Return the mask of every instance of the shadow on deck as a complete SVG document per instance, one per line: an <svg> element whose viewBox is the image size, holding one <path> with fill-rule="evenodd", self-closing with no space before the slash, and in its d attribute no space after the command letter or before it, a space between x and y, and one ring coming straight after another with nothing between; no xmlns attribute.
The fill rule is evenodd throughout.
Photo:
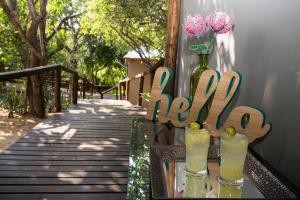
<svg viewBox="0 0 300 200"><path fill-rule="evenodd" d="M131 129L131 121L133 116L140 116L146 114L138 107L136 107L125 101L111 100L99 100L91 99L79 101L78 106L73 106L65 112L56 114L45 121L39 124L29 133L14 144L0 155L0 199L27 200L42 199L46 200L55 199L87 199L92 200L107 199L111 200L118 199L125 199L127 186L129 150Z"/></svg>

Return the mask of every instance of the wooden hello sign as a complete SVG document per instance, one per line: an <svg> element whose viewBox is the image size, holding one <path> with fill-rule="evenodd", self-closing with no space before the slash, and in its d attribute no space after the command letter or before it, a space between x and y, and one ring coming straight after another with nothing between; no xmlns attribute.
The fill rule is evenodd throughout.
<svg viewBox="0 0 300 200"><path fill-rule="evenodd" d="M155 121L158 114L158 121L162 123L166 123L170 121L176 127L183 127L190 122L197 121L202 109L207 103L210 97L213 96L213 100L209 112L208 116L205 121L210 125L212 135L216 137L218 136L217 130L221 128L220 117L225 109L238 90L241 82L241 75L234 71L229 71L223 74L221 78L218 72L214 70L208 70L204 71L199 80L193 102L188 97L182 97L176 98L172 102L172 97L168 94L164 93L173 77L173 73L171 69L166 67L157 68L154 79L151 92L151 99L148 105L147 114L147 119ZM233 127L237 130L244 130L248 135L250 142L267 134L272 126L269 123L265 123L265 116L263 112L254 108L241 106L233 109L224 123L222 127ZM184 118L183 114L188 112L188 116Z"/></svg>

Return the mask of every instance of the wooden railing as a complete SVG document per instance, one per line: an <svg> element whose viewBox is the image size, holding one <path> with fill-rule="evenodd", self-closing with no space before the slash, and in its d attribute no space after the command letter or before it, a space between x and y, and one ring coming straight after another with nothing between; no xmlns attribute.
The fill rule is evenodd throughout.
<svg viewBox="0 0 300 200"><path fill-rule="evenodd" d="M34 75L41 75L48 72L53 72L53 84L54 102L55 112L61 112L61 89L60 91L61 85L61 72L64 71L68 73L72 76L72 104L77 104L78 98L79 84L79 80L81 80L81 87L82 97L86 99L86 90L87 86L91 86L92 85L86 78L82 77L79 76L77 72L73 70L63 66L62 65L54 64L55 65L42 66L38 67L19 70L15 71L7 72L0 73L0 82L5 82L23 78L28 77Z"/></svg>
<svg viewBox="0 0 300 200"><path fill-rule="evenodd" d="M115 91L116 99L117 101L119 99L118 94L118 86L110 86L110 88L106 90L102 91L99 92L101 96L101 100L102 99L104 98L104 94L106 94L112 91Z"/></svg>
<svg viewBox="0 0 300 200"><path fill-rule="evenodd" d="M144 106L146 106L146 102L142 99L142 93L146 93L151 91L152 84L154 76L154 74L157 68L163 66L164 62L164 59L160 59L154 66L148 70L142 73L137 75L134 77L130 79L125 79L120 81L119 84L118 89L119 95L119 99L128 101L135 105Z"/></svg>

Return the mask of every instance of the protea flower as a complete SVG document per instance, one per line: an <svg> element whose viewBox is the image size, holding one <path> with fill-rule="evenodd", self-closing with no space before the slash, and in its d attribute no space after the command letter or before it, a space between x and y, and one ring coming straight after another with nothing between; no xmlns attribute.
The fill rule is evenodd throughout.
<svg viewBox="0 0 300 200"><path fill-rule="evenodd" d="M221 12L216 12L210 15L206 18L206 25L212 29L216 34L223 34L228 32L232 30L234 25L234 21L233 20L227 13Z"/></svg>
<svg viewBox="0 0 300 200"><path fill-rule="evenodd" d="M188 37L190 37L197 36L197 37L202 35L207 32L207 27L205 22L201 16L199 15L195 15L197 16L193 17L190 15L185 18L184 29L184 30Z"/></svg>

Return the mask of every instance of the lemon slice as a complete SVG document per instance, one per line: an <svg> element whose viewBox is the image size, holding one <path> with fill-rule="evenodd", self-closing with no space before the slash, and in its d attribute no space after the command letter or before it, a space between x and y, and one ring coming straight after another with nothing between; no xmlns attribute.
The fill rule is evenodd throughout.
<svg viewBox="0 0 300 200"><path fill-rule="evenodd" d="M234 128L232 127L228 127L230 128L226 128L226 130L225 130L227 135L231 137L234 137L236 134L236 132Z"/></svg>
<svg viewBox="0 0 300 200"><path fill-rule="evenodd" d="M190 128L194 131L200 130L200 124L196 123L198 122L193 122L190 124Z"/></svg>

